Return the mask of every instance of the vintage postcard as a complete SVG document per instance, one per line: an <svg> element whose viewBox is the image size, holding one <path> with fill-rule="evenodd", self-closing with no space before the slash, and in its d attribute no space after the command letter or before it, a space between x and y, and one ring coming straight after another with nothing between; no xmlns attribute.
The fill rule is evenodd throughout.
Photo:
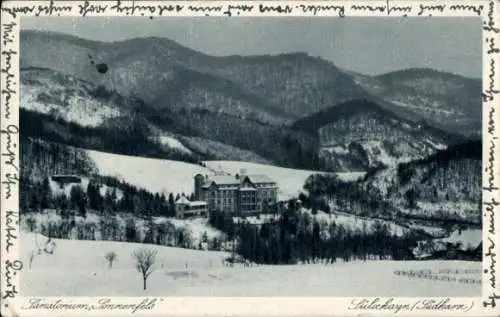
<svg viewBox="0 0 500 317"><path fill-rule="evenodd" d="M500 202L499 179L500 1L218 1L7 1L1 5L1 316L120 316L125 315L208 316L500 316L499 248Z"/></svg>

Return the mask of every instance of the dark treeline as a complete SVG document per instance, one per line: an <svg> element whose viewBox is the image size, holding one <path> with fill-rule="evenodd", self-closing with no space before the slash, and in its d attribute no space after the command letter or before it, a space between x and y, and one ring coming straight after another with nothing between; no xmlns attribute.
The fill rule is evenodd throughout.
<svg viewBox="0 0 500 317"><path fill-rule="evenodd" d="M20 199L20 208L23 221L29 232L38 232L48 237L63 239L98 240L144 243L195 249L202 249L202 242L206 244L204 248L212 250L221 250L223 239L215 237L209 240L206 233L201 237L194 237L187 228L175 226L168 218L175 217L175 201L180 195L152 193L111 177L100 177L96 179L91 179L86 187L78 184L66 185L61 188L54 188L49 179L45 178L41 181L29 181L22 179L20 183L21 192L26 199ZM98 222L94 218L88 219L89 212L98 216ZM65 186L71 186L68 197L64 192ZM47 214L52 212L60 217L51 217ZM165 217L160 220L154 222L153 217ZM35 216L42 213L48 217L40 217Z"/></svg>
<svg viewBox="0 0 500 317"><path fill-rule="evenodd" d="M198 164L204 160L216 159L218 154L202 153L191 148L191 154L174 148L168 148L161 144L158 133L149 129L147 119L157 125L167 127L170 131L188 136L203 137L253 152L281 166L287 167L320 170L329 169L325 162L318 156L318 144L317 135L269 125L250 119L245 120L224 114L213 114L207 111L180 111L171 117L166 113L148 116L148 112L130 116L126 120L118 118L113 122L97 127L85 127L73 122L24 109L20 109L20 124L23 128L21 136L36 138L72 146L119 154L168 159Z"/></svg>
<svg viewBox="0 0 500 317"><path fill-rule="evenodd" d="M301 194L299 197L306 208L311 208L314 214L318 209L328 213L330 210L329 203L332 203L340 209L364 217L375 216L388 216L387 219L393 220L397 210L391 206L391 204L379 196L370 194L363 190L359 183L355 182L347 182L340 180L335 174L314 174L309 177L304 184L304 188L310 195Z"/></svg>
<svg viewBox="0 0 500 317"><path fill-rule="evenodd" d="M156 158L168 159L193 163L198 163L203 159L208 159L199 155L192 155L176 149L163 146L155 134L148 128L148 124L137 115L133 115L127 118L127 122L114 122L105 126L93 127L85 127L73 122L68 122L61 118L54 118L53 116L35 112L21 108L20 111L20 124L23 137L32 137L72 146L125 155L132 155Z"/></svg>
<svg viewBox="0 0 500 317"><path fill-rule="evenodd" d="M96 175L97 171L85 151L49 142L22 137L21 142L21 158L23 165L20 181L20 208L22 221L29 231L38 232L53 238L91 240L103 240L146 243L191 248L202 248L196 241L205 242L208 249L220 250L223 242L220 238L208 239L205 233L203 237L193 237L187 228L176 226L167 218L175 216L175 200L181 195L153 193L113 177ZM51 181L50 177L55 174L75 175L80 179L80 183L67 184ZM163 216L163 220L153 221L154 216ZM90 213L98 216L97 223L95 217L88 218ZM59 217L51 217L52 213Z"/></svg>
<svg viewBox="0 0 500 317"><path fill-rule="evenodd" d="M59 213L63 215L68 212L76 210L80 216L86 217L87 211L92 211L100 215L107 213L129 213L134 215L143 217L154 216L160 216L171 217L175 216L175 199L180 198L178 193L175 198L172 193L166 195L163 193L152 193L125 182L109 177L95 176L95 178L91 178L88 184L85 188L78 184L61 186L60 191L53 192L48 176L41 181L31 180L27 178L22 178L20 184L20 188L23 199L20 200L20 208L22 212L27 212L40 211L46 209L55 209ZM69 196L64 193L65 186L70 186Z"/></svg>
<svg viewBox="0 0 500 317"><path fill-rule="evenodd" d="M333 220L329 223L317 221L307 213L299 212L294 201L290 201L288 206L282 206L280 214L276 220L257 225L244 221L237 223L222 212L213 212L210 216L210 223L226 233L228 238L236 241L236 252L250 261L263 264L277 264L314 263L318 262L333 263L340 259L344 261L375 259L386 259L403 260L414 259L410 249L417 246L417 241L424 239L426 236L419 233L409 233L403 236L397 236L391 233L389 226L377 220L370 226L364 226L360 229L351 230L337 224Z"/></svg>
<svg viewBox="0 0 500 317"><path fill-rule="evenodd" d="M216 141L255 153L264 158L280 166L286 167L319 170L323 170L327 168L326 164L319 155L319 141L317 133L295 130L287 126L278 126L264 123L250 116L244 119L224 113L214 113L206 109L180 109L176 111L146 109L143 114L146 118L159 126L167 126L170 131L187 136L201 137Z"/></svg>
<svg viewBox="0 0 500 317"><path fill-rule="evenodd" d="M20 162L23 168L21 170L21 177L38 180L42 179L48 175L55 174L64 174L87 175L97 173L97 168L94 163L83 150L66 146L56 143L39 140L21 135L20 140Z"/></svg>
<svg viewBox="0 0 500 317"><path fill-rule="evenodd" d="M46 209L55 209L63 213L71 209L78 210L80 215L84 216L88 209L100 214L108 212L114 213L121 212L145 216L151 215L174 216L175 212L174 202L176 198L173 194L153 193L126 182L113 177L97 175L97 170L85 151L60 145L55 143L34 140L27 138L21 138L21 161L23 166L20 182L20 205L21 211L36 211ZM67 174L89 179L88 184L82 184L75 185L55 183L52 185L61 187L54 192L50 184L50 176L55 174ZM64 188L69 188L69 195L64 193Z"/></svg>
<svg viewBox="0 0 500 317"><path fill-rule="evenodd" d="M49 178L45 178L41 181L34 181L20 180L21 192L26 199L20 199L20 209L22 213L22 220L29 232L38 232L48 237L61 239L100 240L143 243L197 249L221 250L223 239L216 237L209 239L205 232L202 237L194 237L185 226L176 226L168 218L175 217L175 201L180 195L152 193L111 177L99 177L95 179L91 179L86 187L78 184L61 186L63 188L54 188ZM68 197L64 192L65 186L71 186ZM88 218L89 212L98 216L97 223L95 218ZM60 217L47 216L52 212ZM153 217L164 217L155 222ZM42 213L48 217L36 217Z"/></svg>

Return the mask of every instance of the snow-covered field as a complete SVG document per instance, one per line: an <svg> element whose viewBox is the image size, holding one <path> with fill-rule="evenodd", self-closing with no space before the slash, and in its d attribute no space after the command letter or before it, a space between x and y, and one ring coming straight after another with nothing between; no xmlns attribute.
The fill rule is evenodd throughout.
<svg viewBox="0 0 500 317"><path fill-rule="evenodd" d="M431 261L399 262L395 261L341 262L329 265L319 264L279 266L262 265L249 267L224 267L221 260L228 255L222 252L202 251L129 243L65 240L56 240L53 254L42 254L34 258L31 270L28 266L21 274L20 293L24 296L284 296L479 296L482 285L475 283L466 283L462 278L477 280L481 278L481 262L447 261ZM154 249L158 251L156 265L156 269L149 278L147 291L143 291L141 278L135 269L131 254L135 250L140 248ZM23 263L28 263L29 255L35 246L35 234L22 233L21 238L21 251ZM411 277L401 273L425 269L431 270L434 275L454 277L456 281L445 281ZM108 268L104 255L108 251L116 251L117 259L112 268ZM46 238L37 235L38 240L43 242ZM451 272L444 274L440 270Z"/></svg>
<svg viewBox="0 0 500 317"><path fill-rule="evenodd" d="M236 161L206 161L205 164L212 169L217 171L222 170L222 171L233 175L239 173L243 170L248 174L263 174L268 176L277 182L279 187L279 194L281 199L296 197L301 191L306 180L309 176L318 172L316 171L302 170L278 167L270 165L261 164ZM351 173L337 173L340 179L347 181L354 181L366 174L362 172L353 172Z"/></svg>
<svg viewBox="0 0 500 317"><path fill-rule="evenodd" d="M97 166L101 175L115 176L152 192L169 192L191 194L194 190L194 176L199 173L213 176L214 171L221 171L234 175L244 169L247 174L265 174L277 182L279 187L279 198L284 199L297 196L309 176L318 172L312 171L291 169L262 164L234 161L205 161L207 168L199 165L175 161L120 155L88 150L87 153ZM342 180L356 180L365 174L357 172L355 173L337 173Z"/></svg>
<svg viewBox="0 0 500 317"><path fill-rule="evenodd" d="M96 165L101 175L114 176L127 182L143 188L151 192L161 192L184 193L188 195L194 191L194 182L193 177L198 173L211 175L214 174L210 170L199 165L192 164L176 161L156 159L132 156L120 155L90 150L87 153Z"/></svg>

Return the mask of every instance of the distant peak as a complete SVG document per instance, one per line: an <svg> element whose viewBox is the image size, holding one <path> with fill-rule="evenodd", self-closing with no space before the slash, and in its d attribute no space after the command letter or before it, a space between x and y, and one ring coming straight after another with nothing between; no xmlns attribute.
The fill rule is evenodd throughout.
<svg viewBox="0 0 500 317"><path fill-rule="evenodd" d="M288 53L279 54L282 56L295 57L310 57L308 53L304 52L290 52Z"/></svg>
<svg viewBox="0 0 500 317"><path fill-rule="evenodd" d="M396 76L400 77L409 76L430 76L439 77L437 76L446 77L450 77L448 78L454 77L469 78L459 74L447 71L435 69L427 67L418 68L419 67L408 68L400 70L393 71L374 76L381 79L388 78L392 78Z"/></svg>

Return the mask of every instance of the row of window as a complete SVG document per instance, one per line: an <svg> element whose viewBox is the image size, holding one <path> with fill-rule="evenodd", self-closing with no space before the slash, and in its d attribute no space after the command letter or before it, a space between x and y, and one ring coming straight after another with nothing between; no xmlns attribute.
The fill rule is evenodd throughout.
<svg viewBox="0 0 500 317"><path fill-rule="evenodd" d="M267 202L274 201L274 197L271 196L273 195L267 195L267 197L263 197L257 200L255 196L244 196L240 198L240 204L255 204L260 201L265 202ZM208 199L208 200L212 205L215 204L219 206L221 205L228 206L233 206L235 202L235 199L231 197L232 198L216 198Z"/></svg>
<svg viewBox="0 0 500 317"><path fill-rule="evenodd" d="M200 211L204 211L206 210L206 206L199 206L201 207L195 206L197 207L187 207L183 210L193 212Z"/></svg>
<svg viewBox="0 0 500 317"><path fill-rule="evenodd" d="M261 191L256 191L240 192L240 197L248 195L255 195L259 196L263 198L271 198L275 196L277 191L273 190L263 190ZM237 191L213 191L205 195L206 197L219 198L236 198L237 194Z"/></svg>

